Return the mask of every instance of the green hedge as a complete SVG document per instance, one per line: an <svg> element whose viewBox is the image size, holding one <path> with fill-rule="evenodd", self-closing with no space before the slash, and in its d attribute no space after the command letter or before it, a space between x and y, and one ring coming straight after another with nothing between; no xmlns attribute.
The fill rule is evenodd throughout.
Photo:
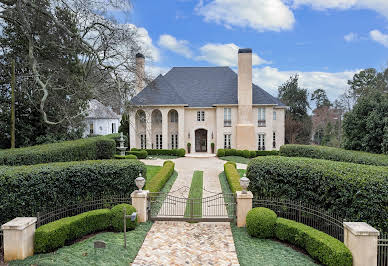
<svg viewBox="0 0 388 266"><path fill-rule="evenodd" d="M165 161L162 168L160 170L145 186L145 190L149 190L151 192L158 192L162 189L173 173L174 171L175 164L171 161Z"/></svg>
<svg viewBox="0 0 388 266"><path fill-rule="evenodd" d="M240 185L240 176L236 168L236 163L232 162L228 162L224 164L224 172L227 178L231 190L234 194L237 191L242 191L242 189Z"/></svg>
<svg viewBox="0 0 388 266"><path fill-rule="evenodd" d="M83 213L75 216L63 218L54 222L49 223L40 227L35 231L34 250L37 253L44 253L52 251L63 246L68 241L75 240L85 235L95 232L107 229L111 226L111 218L112 214L110 209L100 209Z"/></svg>
<svg viewBox="0 0 388 266"><path fill-rule="evenodd" d="M134 155L139 159L146 159L148 155L148 152L144 150L134 151L131 150L131 151L126 152L126 154L130 155Z"/></svg>
<svg viewBox="0 0 388 266"><path fill-rule="evenodd" d="M354 151L331 147L308 145L283 145L280 149L280 155L290 157L306 157L319 159L323 159L335 161L348 162L360 164L372 165L381 166L388 166L388 155L380 154L376 154L358 151Z"/></svg>
<svg viewBox="0 0 388 266"><path fill-rule="evenodd" d="M116 144L114 139L117 134L113 134L107 136L93 137L71 141L40 145L22 148L2 150L0 150L0 165L29 165L54 162L76 161L102 159L108 159L112 158L116 152Z"/></svg>
<svg viewBox="0 0 388 266"><path fill-rule="evenodd" d="M131 155L115 155L114 158L117 159L137 159L137 156L135 155L129 154Z"/></svg>
<svg viewBox="0 0 388 266"><path fill-rule="evenodd" d="M282 218L278 218L276 222L275 234L278 239L292 243L305 249L310 255L312 257L325 265L332 266L352 266L352 255L348 248L340 241L324 233L306 225L293 221Z"/></svg>
<svg viewBox="0 0 388 266"><path fill-rule="evenodd" d="M311 204L342 216L345 219L349 221L364 221L384 231L388 231L388 167L363 165L357 164L305 158L296 158L276 156L269 156L265 157L257 157L250 162L247 169L247 176L251 181L250 188L253 193L265 197L283 198L293 200L300 200L307 204Z"/></svg>
<svg viewBox="0 0 388 266"><path fill-rule="evenodd" d="M246 219L246 225L248 234L254 237L263 238L272 238L274 235L275 226L277 218L277 216L275 212L269 209L261 207L257 207L259 208L254 208L250 210L247 214Z"/></svg>
<svg viewBox="0 0 388 266"><path fill-rule="evenodd" d="M105 160L101 161L66 162L25 166L6 166L0 167L0 224L8 221L16 217L24 217L35 216L38 211L44 211L61 206L66 206L77 203L81 200L87 200L93 197L99 197L104 195L121 194L129 194L136 189L134 180L138 177L140 171L146 177L146 169L143 163L136 160Z"/></svg>
<svg viewBox="0 0 388 266"><path fill-rule="evenodd" d="M217 152L217 157L232 156L238 156L246 158L254 158L258 156L266 156L277 155L280 153L279 152L275 150L273 151L255 151L230 149L218 149Z"/></svg>
<svg viewBox="0 0 388 266"><path fill-rule="evenodd" d="M185 149L147 149L148 155L168 155L173 156L184 157L186 152Z"/></svg>
<svg viewBox="0 0 388 266"><path fill-rule="evenodd" d="M116 206L111 209L112 218L111 216L111 223L114 230L118 232L122 232L124 229L123 212L124 206L126 209L126 215L130 215L134 212L136 212L136 209L131 205L123 203ZM138 223L138 219L137 215L135 221L127 220L126 223L126 228L130 230L136 229L135 228Z"/></svg>

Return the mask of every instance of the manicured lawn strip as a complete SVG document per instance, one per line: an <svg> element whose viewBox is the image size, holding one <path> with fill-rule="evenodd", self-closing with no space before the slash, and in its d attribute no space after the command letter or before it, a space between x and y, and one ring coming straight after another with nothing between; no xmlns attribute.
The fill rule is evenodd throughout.
<svg viewBox="0 0 388 266"><path fill-rule="evenodd" d="M202 216L202 200L201 202L203 191L203 171L194 171L191 184L188 198L190 199L194 199L193 204L193 216L196 218L201 218ZM185 217L190 217L191 215L191 202L189 199L186 204L185 215Z"/></svg>
<svg viewBox="0 0 388 266"><path fill-rule="evenodd" d="M163 193L168 193L176 180L178 175L176 171L174 171L174 172L164 186L160 192L163 192L159 195L163 195ZM151 211L152 215L157 215L163 203L164 199L163 200L159 200L156 202L151 204Z"/></svg>
<svg viewBox="0 0 388 266"><path fill-rule="evenodd" d="M9 265L113 265L127 265L132 262L135 258L146 236L152 225L150 221L137 226L135 230L127 232L127 249L124 249L124 237L123 233L106 232L98 234L92 237L69 246L64 247L54 252L45 254L39 254L28 258L22 261L15 261L10 263ZM97 250L96 253L92 244L97 240L103 240L106 244L106 250Z"/></svg>
<svg viewBox="0 0 388 266"><path fill-rule="evenodd" d="M159 172L162 167L160 166L154 166L146 165L147 172L146 181L150 181L157 172Z"/></svg>
<svg viewBox="0 0 388 266"><path fill-rule="evenodd" d="M251 159L243 157L237 156L223 156L225 157L221 157L219 158L226 161L230 161L243 164L248 164L251 160Z"/></svg>
<svg viewBox="0 0 388 266"><path fill-rule="evenodd" d="M150 155L145 159L150 160L160 159L167 160L180 158L179 156L167 155Z"/></svg>

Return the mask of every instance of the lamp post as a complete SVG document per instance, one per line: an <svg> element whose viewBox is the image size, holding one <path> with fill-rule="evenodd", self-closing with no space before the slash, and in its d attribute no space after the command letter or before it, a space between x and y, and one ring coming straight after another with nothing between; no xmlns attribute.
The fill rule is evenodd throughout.
<svg viewBox="0 0 388 266"><path fill-rule="evenodd" d="M145 184L145 180L143 176L142 178L142 176L141 172L140 172L138 177L135 179L135 183L138 188L138 192L142 192L142 188L143 188Z"/></svg>
<svg viewBox="0 0 388 266"><path fill-rule="evenodd" d="M247 189L249 185L250 181L246 176L245 172L242 178L240 178L240 186L241 186L243 190L242 189L242 194L247 194Z"/></svg>

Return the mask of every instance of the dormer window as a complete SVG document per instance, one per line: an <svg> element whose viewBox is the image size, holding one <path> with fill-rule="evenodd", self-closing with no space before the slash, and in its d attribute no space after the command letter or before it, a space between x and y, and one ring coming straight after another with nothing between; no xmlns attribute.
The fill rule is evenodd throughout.
<svg viewBox="0 0 388 266"><path fill-rule="evenodd" d="M197 121L205 121L205 112L203 111L197 111Z"/></svg>

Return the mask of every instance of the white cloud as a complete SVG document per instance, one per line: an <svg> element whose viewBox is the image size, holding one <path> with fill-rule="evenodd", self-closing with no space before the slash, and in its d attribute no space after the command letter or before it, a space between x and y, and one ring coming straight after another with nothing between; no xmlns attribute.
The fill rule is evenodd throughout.
<svg viewBox="0 0 388 266"><path fill-rule="evenodd" d="M170 69L169 67L165 67L157 66L153 64L146 64L145 67L145 71L152 79L157 77L157 76L161 74L162 75L166 74Z"/></svg>
<svg viewBox="0 0 388 266"><path fill-rule="evenodd" d="M328 97L332 100L334 100L343 93L348 86L347 81L353 78L353 75L359 71L357 70L332 73L324 72L312 72L290 71L281 71L278 69L267 66L267 67L253 69L253 82L267 91L274 96L278 96L278 87L288 80L291 75L299 74L300 87L308 89L311 92L319 88L326 90Z"/></svg>
<svg viewBox="0 0 388 266"><path fill-rule="evenodd" d="M388 48L388 34L384 34L378 30L372 30L370 33L370 37L375 41L379 43Z"/></svg>
<svg viewBox="0 0 388 266"><path fill-rule="evenodd" d="M192 58L193 54L189 47L188 48L189 42L185 40L178 40L173 36L166 34L160 36L158 44L162 47L163 47L176 53L182 55L187 58Z"/></svg>
<svg viewBox="0 0 388 266"><path fill-rule="evenodd" d="M223 25L227 28L230 28L234 26L251 28L258 31L274 31L289 30L293 27L295 20L293 13L281 0L213 0L204 4L202 0L196 8L197 15L198 14L205 17L205 21L212 21Z"/></svg>
<svg viewBox="0 0 388 266"><path fill-rule="evenodd" d="M206 61L215 65L224 66L237 66L238 58L238 51L239 47L233 43L225 44L220 44L208 43L200 48L201 55L195 58L197 60ZM260 57L256 53L252 53L252 65L270 64L271 62L265 60Z"/></svg>
<svg viewBox="0 0 388 266"><path fill-rule="evenodd" d="M155 62L161 61L160 60L160 53L158 48L154 46L152 39L149 35L147 30L146 29L141 27L137 28L135 25L131 24L128 25L131 27L136 27L137 29L138 37L143 49L145 54L149 54Z"/></svg>
<svg viewBox="0 0 388 266"><path fill-rule="evenodd" d="M347 42L352 42L357 40L358 39L358 35L355 33L352 32L344 36L344 40Z"/></svg>

